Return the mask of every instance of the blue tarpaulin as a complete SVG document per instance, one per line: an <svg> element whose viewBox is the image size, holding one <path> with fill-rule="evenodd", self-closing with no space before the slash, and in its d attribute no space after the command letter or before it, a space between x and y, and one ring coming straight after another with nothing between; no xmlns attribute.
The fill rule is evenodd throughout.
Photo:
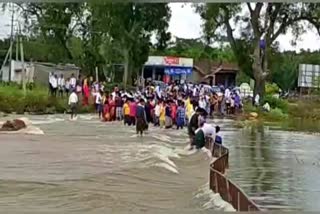
<svg viewBox="0 0 320 214"><path fill-rule="evenodd" d="M187 74L187 75L192 73L192 68L190 67L166 67L165 70L165 74L170 75L176 75Z"/></svg>

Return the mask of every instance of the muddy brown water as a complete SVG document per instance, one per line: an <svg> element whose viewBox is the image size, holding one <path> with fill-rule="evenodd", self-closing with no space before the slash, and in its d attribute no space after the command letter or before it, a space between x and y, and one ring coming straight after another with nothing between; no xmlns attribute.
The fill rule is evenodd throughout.
<svg viewBox="0 0 320 214"><path fill-rule="evenodd" d="M151 127L145 137L136 137L134 127L126 127L119 123L100 123L93 115L81 115L77 121L69 121L66 115L28 116L34 125L44 130L45 135L0 134L0 210L12 213L24 213L28 211L32 213L99 213L103 212L114 213L139 213L143 212L162 213L212 213L216 210L230 210L229 206L222 201L217 194L212 194L208 188L209 162L201 151L192 155L184 150L187 138L186 131L166 130ZM289 132L273 126L266 126L238 128L232 120L222 119L213 121L221 126L224 143L230 150L230 168L227 175L237 184L257 203L264 209L320 211L320 206L317 199L320 195L320 160L318 156L320 144L320 136L301 132Z"/></svg>
<svg viewBox="0 0 320 214"><path fill-rule="evenodd" d="M139 213L143 212L162 213L211 213L215 210L231 209L216 194L210 193L207 185L209 172L209 161L204 154L200 152L192 154L184 150L187 138L186 131L166 130L151 127L149 132L143 137L136 137L134 127L126 127L119 123L101 123L95 117L88 115L80 116L77 121L69 121L67 116L61 115L54 116L28 116L35 126L39 127L44 131L45 135L4 134L0 134L0 210L9 212L54 213L99 213L103 212L112 213Z"/></svg>

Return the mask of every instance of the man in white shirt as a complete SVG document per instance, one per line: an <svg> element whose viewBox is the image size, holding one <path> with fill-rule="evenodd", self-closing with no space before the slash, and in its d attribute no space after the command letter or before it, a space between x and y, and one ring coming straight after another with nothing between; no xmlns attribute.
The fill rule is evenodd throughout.
<svg viewBox="0 0 320 214"><path fill-rule="evenodd" d="M257 106L257 108L260 104L260 95L258 94L256 94L254 101L255 106Z"/></svg>
<svg viewBox="0 0 320 214"><path fill-rule="evenodd" d="M70 89L72 90L76 88L76 83L77 81L73 73L70 78L70 82L69 80L70 85Z"/></svg>
<svg viewBox="0 0 320 214"><path fill-rule="evenodd" d="M77 111L78 97L74 89L73 88L72 92L69 97L68 104L70 106L71 110L71 120L75 117L77 116Z"/></svg>
<svg viewBox="0 0 320 214"><path fill-rule="evenodd" d="M63 92L65 89L65 80L63 75L62 73L58 79L58 92L59 96L63 97Z"/></svg>
<svg viewBox="0 0 320 214"><path fill-rule="evenodd" d="M205 96L201 96L199 102L199 107L205 109L206 111L207 107L206 109L207 105L206 101L204 97Z"/></svg>
<svg viewBox="0 0 320 214"><path fill-rule="evenodd" d="M206 140L206 138L211 137L214 141L215 137L215 132L216 130L214 126L205 122L203 122L199 125L201 126L195 131L195 144L197 149L200 149L205 146Z"/></svg>
<svg viewBox="0 0 320 214"><path fill-rule="evenodd" d="M52 95L52 86L51 82L53 77L53 73L51 72L50 72L48 77L49 91L49 95Z"/></svg>
<svg viewBox="0 0 320 214"><path fill-rule="evenodd" d="M51 81L52 91L52 95L55 96L56 96L58 87L58 82L57 75L55 75L51 77Z"/></svg>
<svg viewBox="0 0 320 214"><path fill-rule="evenodd" d="M155 107L155 117L154 126L160 126L160 118L161 110L161 106L159 101L157 101L157 103Z"/></svg>

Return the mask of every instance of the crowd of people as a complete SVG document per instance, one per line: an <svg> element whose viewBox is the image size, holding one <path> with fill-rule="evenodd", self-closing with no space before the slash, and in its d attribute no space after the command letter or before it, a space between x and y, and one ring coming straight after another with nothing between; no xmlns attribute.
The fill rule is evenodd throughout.
<svg viewBox="0 0 320 214"><path fill-rule="evenodd" d="M90 78L86 78L82 81L73 81L69 89L71 93L69 97L69 103L72 113L70 118L75 118L78 105L81 97L82 101L82 105L89 105L89 97L92 98L96 112L100 120L104 122L115 121L123 121L124 125L131 126L135 126L137 134L143 135L144 131L151 125L165 129L182 129L187 128L190 139L190 144L198 149L203 147L205 142L205 138L219 132L221 128L206 123L206 118L214 115L214 111L223 114L235 113L241 110L241 99L239 93L227 89L223 90L222 95L211 91L202 85L180 84L173 82L164 86L152 84L150 81L146 87L138 89L134 91L125 91L116 86L109 92L104 91L104 84L97 82L93 82ZM216 139L217 143L223 143L219 135Z"/></svg>

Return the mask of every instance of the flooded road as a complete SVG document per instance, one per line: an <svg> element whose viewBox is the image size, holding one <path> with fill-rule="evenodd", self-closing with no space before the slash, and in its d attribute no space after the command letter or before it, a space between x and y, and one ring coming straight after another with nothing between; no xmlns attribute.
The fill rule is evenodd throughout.
<svg viewBox="0 0 320 214"><path fill-rule="evenodd" d="M313 211L320 211L320 205L317 200L320 196L320 159L319 155L320 147L320 136L305 133L282 131L275 127L262 126L239 129L234 128L233 121L227 120L223 120L217 123L223 124L222 132L225 144L230 150L229 160L230 168L227 175L244 190L248 196L263 208L270 209L296 210Z"/></svg>
<svg viewBox="0 0 320 214"><path fill-rule="evenodd" d="M69 121L67 115L54 115L49 116L28 116L32 123L43 131L45 135L0 134L1 147L0 152L0 209L11 213L29 211L35 213L60 213L64 212L85 213L105 212L120 213L139 213L143 212L162 213L212 213L216 210L232 210L231 206L222 201L218 194L213 194L208 188L209 162L202 152L192 154L185 150L187 136L186 131L166 130L151 127L147 135L142 138L135 135L135 129L119 123L101 123L95 117L88 115L81 115L77 121ZM234 121L225 119L213 121L222 127L221 132L224 143L230 150L228 176L238 185L257 203L263 208L289 210L320 211L320 205L317 200L320 195L320 159L318 154L320 150L320 136L303 133L282 131L278 128L265 126L241 128L234 125Z"/></svg>
<svg viewBox="0 0 320 214"><path fill-rule="evenodd" d="M43 131L45 135L0 134L1 147L0 152L0 209L7 212L58 213L66 212L83 213L107 212L114 213L139 213L143 212L162 213L211 213L215 210L234 210L222 200L218 194L213 194L208 188L209 162L204 154L200 152L193 154L185 150L187 136L186 131L166 130L151 127L149 133L142 138L135 135L135 128L127 127L120 123L101 123L95 117L88 115L81 115L77 121L68 121L68 116L60 115L53 116L28 116L32 123Z"/></svg>

